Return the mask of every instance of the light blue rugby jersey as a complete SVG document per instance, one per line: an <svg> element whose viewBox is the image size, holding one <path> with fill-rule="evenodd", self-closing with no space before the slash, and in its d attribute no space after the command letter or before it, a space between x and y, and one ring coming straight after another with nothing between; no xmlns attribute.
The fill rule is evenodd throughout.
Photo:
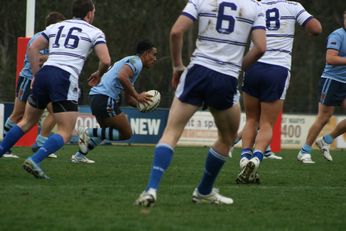
<svg viewBox="0 0 346 231"><path fill-rule="evenodd" d="M32 79L32 72L30 64L27 53L25 55L23 68L22 69L18 76L21 76L27 78ZM27 45L27 49L29 48L35 39L41 35L41 32L37 32L39 33L34 34L32 38L29 41ZM49 51L47 50L49 49L45 49L40 51L40 53L43 55L47 55Z"/></svg>
<svg viewBox="0 0 346 231"><path fill-rule="evenodd" d="M328 38L327 49L333 49L339 51L339 56L346 58L346 31L344 28L340 28L331 33ZM324 70L322 74L322 78L327 78L335 80L341 82L346 83L346 65L339 65L337 66L326 64Z"/></svg>
<svg viewBox="0 0 346 231"><path fill-rule="evenodd" d="M103 76L100 83L96 86L91 88L89 95L94 95L99 94L106 95L116 100L118 100L121 93L124 90L118 78L118 74L124 65L127 65L132 69L133 73L133 79L129 78L133 86L135 83L143 67L140 57L135 55L136 56L128 56L116 62Z"/></svg>

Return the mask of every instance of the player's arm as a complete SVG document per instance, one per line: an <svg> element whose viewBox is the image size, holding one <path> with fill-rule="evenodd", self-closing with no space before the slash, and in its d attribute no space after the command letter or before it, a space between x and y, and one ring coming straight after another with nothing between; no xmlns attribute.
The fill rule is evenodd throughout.
<svg viewBox="0 0 346 231"><path fill-rule="evenodd" d="M42 50L48 47L48 42L46 38L42 36L38 36L33 42L28 49L28 56L32 71L34 77L40 68L40 56L41 58L40 50Z"/></svg>
<svg viewBox="0 0 346 231"><path fill-rule="evenodd" d="M97 85L100 81L100 80L103 75L108 69L111 64L111 60L108 49L107 45L104 43L99 43L101 44L97 44L94 48L94 50L99 60L98 70L91 75L88 79L88 84L89 86L93 86Z"/></svg>
<svg viewBox="0 0 346 231"><path fill-rule="evenodd" d="M337 66L342 65L346 65L346 57L343 57L339 56L339 51L337 50L331 49L327 49L326 56L326 63L330 65L333 65Z"/></svg>
<svg viewBox="0 0 346 231"><path fill-rule="evenodd" d="M264 29L254 29L256 30L252 30L251 37L251 39L253 43L253 47L248 51L244 57L242 67L243 70L245 70L250 66L253 64L265 53L266 49L266 33Z"/></svg>
<svg viewBox="0 0 346 231"><path fill-rule="evenodd" d="M39 58L39 62L40 68L44 63L45 62L46 62L48 58L48 55L46 55L40 54Z"/></svg>
<svg viewBox="0 0 346 231"><path fill-rule="evenodd" d="M192 19L184 15L180 15L177 20L171 29L170 34L170 47L171 57L173 69L172 81L171 83L174 90L177 86L179 82L180 76L186 67L183 64L182 58L183 36L185 32L186 31L190 28L192 27L193 23Z"/></svg>
<svg viewBox="0 0 346 231"><path fill-rule="evenodd" d="M124 89L125 96L125 100L127 104L131 106L136 107L139 102L142 103L152 100L150 95L146 95L145 92L143 92L139 94L135 89L132 84L129 78L133 78L133 70L128 65L124 65L121 69L118 74L118 78L120 82Z"/></svg>
<svg viewBox="0 0 346 231"><path fill-rule="evenodd" d="M311 36L317 36L322 33L322 27L320 21L315 18L310 19L305 25L304 28L307 33Z"/></svg>

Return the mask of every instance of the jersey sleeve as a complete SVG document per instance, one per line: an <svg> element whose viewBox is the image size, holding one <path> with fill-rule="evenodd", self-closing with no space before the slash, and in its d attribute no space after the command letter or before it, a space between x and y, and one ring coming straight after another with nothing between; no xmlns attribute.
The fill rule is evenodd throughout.
<svg viewBox="0 0 346 231"><path fill-rule="evenodd" d="M105 44L106 42L105 34L100 30L96 30L94 34L93 35L92 43L94 47L95 46L99 44Z"/></svg>
<svg viewBox="0 0 346 231"><path fill-rule="evenodd" d="M51 25L47 27L46 28L45 30L41 32L41 35L45 38L46 38L47 41L49 41L49 38L51 34L55 34L56 33L52 33L52 28L54 24L52 25Z"/></svg>
<svg viewBox="0 0 346 231"><path fill-rule="evenodd" d="M336 32L338 31L335 31L331 33L328 37L327 45L327 49L331 49L335 50L340 51L341 45L342 45L342 41L343 41L339 33Z"/></svg>
<svg viewBox="0 0 346 231"><path fill-rule="evenodd" d="M309 14L301 4L297 2L295 6L296 18L299 25L304 26L305 26L307 22L311 20L313 17L310 13Z"/></svg>
<svg viewBox="0 0 346 231"><path fill-rule="evenodd" d="M135 76L139 74L142 68L141 60L139 58L135 57L132 57L128 59L125 64L129 66L133 72L134 77Z"/></svg>
<svg viewBox="0 0 346 231"><path fill-rule="evenodd" d="M257 7L257 11L256 15L252 28L252 30L259 29L267 30L266 29L266 25L265 18L263 10L263 9L260 5Z"/></svg>
<svg viewBox="0 0 346 231"><path fill-rule="evenodd" d="M183 10L182 15L183 15L189 18L193 21L196 21L198 17L198 8L199 1L197 0L189 0L187 4Z"/></svg>

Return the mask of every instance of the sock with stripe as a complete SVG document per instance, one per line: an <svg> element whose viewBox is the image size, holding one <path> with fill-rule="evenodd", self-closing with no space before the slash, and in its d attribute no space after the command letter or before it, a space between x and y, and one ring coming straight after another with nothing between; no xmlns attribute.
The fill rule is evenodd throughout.
<svg viewBox="0 0 346 231"><path fill-rule="evenodd" d="M239 158L243 159L241 158L251 159L253 152L251 148L244 148L243 150L242 148L241 157Z"/></svg>
<svg viewBox="0 0 346 231"><path fill-rule="evenodd" d="M111 128L107 127L108 128L88 128L87 131L86 130L88 136L93 137L97 137L101 139L102 140L110 140L114 141L119 140L119 131L116 129Z"/></svg>
<svg viewBox="0 0 346 231"><path fill-rule="evenodd" d="M257 157L260 161L262 161L264 156L262 152L261 151L256 149L255 151L254 149L253 158Z"/></svg>
<svg viewBox="0 0 346 231"><path fill-rule="evenodd" d="M312 149L312 147L310 145L304 144L301 149L301 153L305 154L304 153L310 154Z"/></svg>

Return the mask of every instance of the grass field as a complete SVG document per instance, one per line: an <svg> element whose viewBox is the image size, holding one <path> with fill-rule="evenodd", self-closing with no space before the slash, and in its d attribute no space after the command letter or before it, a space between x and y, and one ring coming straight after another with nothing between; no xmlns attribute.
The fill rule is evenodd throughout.
<svg viewBox="0 0 346 231"><path fill-rule="evenodd" d="M21 154L21 159L0 159L0 230L174 230L346 230L346 173L346 154L341 151L333 151L334 162L328 164L316 150L313 157L317 163L313 165L303 165L295 160L297 150L283 150L281 154L285 160L264 160L260 169L261 185L236 185L235 179L238 172L239 150L235 151L234 157L226 163L216 183L222 194L232 197L236 203L230 206L196 205L191 202L191 195L201 176L207 148L177 147L173 161L163 180L159 191L157 204L154 208L146 209L133 206L133 202L145 187L151 165L153 147L129 146L101 146L88 156L97 162L93 165L78 165L70 163L71 154L76 151L77 146L69 145L58 153L60 157L55 160L49 159L42 162L42 167L51 178L50 180L37 180L23 170L21 164L30 153L29 148L15 148L13 152Z"/></svg>

